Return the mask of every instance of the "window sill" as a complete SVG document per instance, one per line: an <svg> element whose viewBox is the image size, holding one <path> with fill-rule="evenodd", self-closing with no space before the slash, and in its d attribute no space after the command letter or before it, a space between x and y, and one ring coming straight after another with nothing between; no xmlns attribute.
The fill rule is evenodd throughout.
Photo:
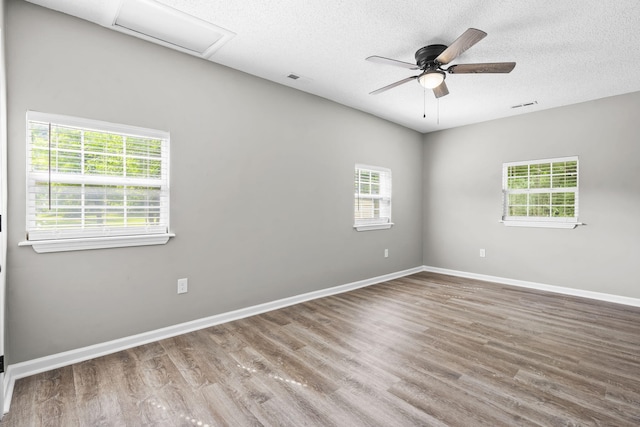
<svg viewBox="0 0 640 427"><path fill-rule="evenodd" d="M393 223L386 223L382 224L360 224L354 225L354 229L357 231L369 231L376 230L389 229L395 224Z"/></svg>
<svg viewBox="0 0 640 427"><path fill-rule="evenodd" d="M166 244L170 238L176 235L172 233L166 233L164 234L143 235L135 236L121 236L107 237L66 239L31 241L24 241L17 244L20 246L31 246L36 253L44 253L71 251L127 247Z"/></svg>
<svg viewBox="0 0 640 427"><path fill-rule="evenodd" d="M503 220L501 221L505 226L512 227L523 227L546 228L573 229L579 225L584 225L583 223L577 222L561 222L543 221L539 221Z"/></svg>

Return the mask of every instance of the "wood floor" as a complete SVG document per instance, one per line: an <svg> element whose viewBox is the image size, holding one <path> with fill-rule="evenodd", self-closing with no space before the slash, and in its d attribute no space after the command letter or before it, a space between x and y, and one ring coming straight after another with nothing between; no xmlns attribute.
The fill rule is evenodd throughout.
<svg viewBox="0 0 640 427"><path fill-rule="evenodd" d="M0 426L276 426L592 426L640 426L640 308L631 307L428 273L422 273L347 293L321 299L176 337L16 381L11 409Z"/></svg>

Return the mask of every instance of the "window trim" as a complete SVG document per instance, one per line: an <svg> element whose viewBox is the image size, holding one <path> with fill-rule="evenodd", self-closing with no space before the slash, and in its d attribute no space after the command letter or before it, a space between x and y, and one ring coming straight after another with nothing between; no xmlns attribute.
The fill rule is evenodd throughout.
<svg viewBox="0 0 640 427"><path fill-rule="evenodd" d="M579 171L580 169L578 156L562 157L524 161L508 162L503 163L502 174L502 218L500 222L509 227L527 227L572 229L579 225L583 225L579 220ZM512 166L532 165L544 163L548 163L567 162L568 161L576 161L576 187L570 187L575 195L575 200L574 204L575 214L573 217L537 217L531 216L523 217L507 216L508 204L508 197L509 191L507 190L508 180L508 168ZM558 188L558 191L543 191L554 189L545 187L540 189L539 193L544 193L563 192L564 188ZM530 191L522 191L523 194L530 194ZM539 191L533 191L534 194Z"/></svg>
<svg viewBox="0 0 640 427"><path fill-rule="evenodd" d="M30 211L29 206L29 177L37 176L38 172L30 173L29 164L29 156L31 152L28 144L26 156L27 168L25 172L26 186L25 240L18 243L18 246L30 246L38 253L69 251L166 244L170 238L176 236L170 231L170 171L169 167L170 157L170 136L169 132L159 130L63 115L38 112L29 110L26 114L26 138L29 145L29 122L49 122L59 125L102 132L141 136L142 137L163 140L162 147L163 175L161 179L164 195L167 199L167 205L161 216L166 219L166 227L163 232L158 230L139 233L128 234L122 231L105 229L103 232L89 233L83 236L74 235L67 237L58 237L65 234L52 230L50 237L41 236L34 239L29 234ZM124 181L136 182L136 178L123 178ZM101 177L103 181L108 181L109 177Z"/></svg>
<svg viewBox="0 0 640 427"><path fill-rule="evenodd" d="M389 183L388 181L389 192L388 196L389 202L389 213L388 217L377 218L357 219L355 217L355 210L353 219L354 223L353 228L357 231L368 231L390 229L394 224L392 221L392 173L390 169L382 167L356 163L355 166L354 171L360 170L362 169L382 173L388 176ZM366 198L375 198L384 199L386 195L381 194L377 197L372 196ZM354 204L358 196L359 193L354 193Z"/></svg>
<svg viewBox="0 0 640 427"><path fill-rule="evenodd" d="M36 253L44 253L85 250L115 248L166 244L171 237L175 237L175 233L165 233L163 234L135 235L107 237L55 239L49 240L27 240L19 242L17 246L31 246Z"/></svg>

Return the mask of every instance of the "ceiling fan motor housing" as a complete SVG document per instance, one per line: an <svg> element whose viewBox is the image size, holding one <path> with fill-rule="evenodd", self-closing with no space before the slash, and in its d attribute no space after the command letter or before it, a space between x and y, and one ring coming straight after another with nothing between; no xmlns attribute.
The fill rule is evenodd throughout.
<svg viewBox="0 0 640 427"><path fill-rule="evenodd" d="M434 44L423 47L416 52L415 57L417 65L423 70L432 69L437 69L438 65L435 63L435 59L448 47L446 45L438 44Z"/></svg>

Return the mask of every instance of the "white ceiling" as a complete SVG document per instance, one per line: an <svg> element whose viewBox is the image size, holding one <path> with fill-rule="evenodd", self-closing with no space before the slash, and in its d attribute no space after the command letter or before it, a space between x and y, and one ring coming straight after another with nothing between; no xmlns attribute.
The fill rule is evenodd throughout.
<svg viewBox="0 0 640 427"><path fill-rule="evenodd" d="M531 1L487 0L404 0L158 0L163 4L210 22L236 34L212 54L211 61L356 108L423 133L631 92L640 91L640 0L541 0ZM514 61L518 64L510 74L476 74L448 75L446 80L450 94L438 100L427 90L425 106L422 87L414 81L374 96L369 92L418 72L365 61L366 57L374 55L415 63L414 54L421 46L437 43L448 45L469 27L482 29L489 35L451 63L467 63ZM110 27L123 0L27 0L33 3ZM510 107L536 101L534 105L515 109ZM303 77L297 80L286 78L292 73Z"/></svg>

